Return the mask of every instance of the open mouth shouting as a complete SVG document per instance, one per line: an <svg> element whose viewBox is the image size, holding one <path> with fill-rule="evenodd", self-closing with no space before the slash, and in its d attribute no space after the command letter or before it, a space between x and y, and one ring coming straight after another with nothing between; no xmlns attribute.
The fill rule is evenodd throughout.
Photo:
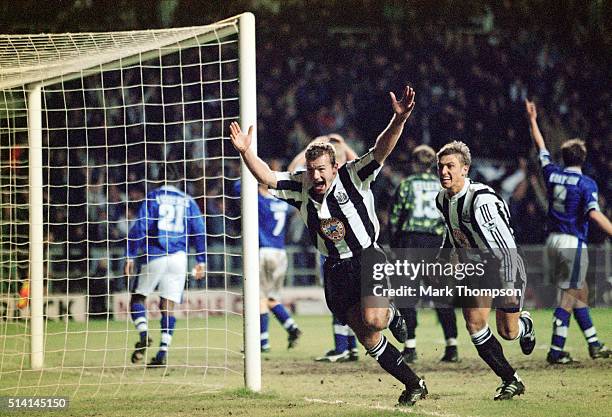
<svg viewBox="0 0 612 417"><path fill-rule="evenodd" d="M451 186L452 182L452 178L449 176L441 176L440 178L440 182L443 188L448 188Z"/></svg>
<svg viewBox="0 0 612 417"><path fill-rule="evenodd" d="M325 180L321 179L322 180L314 181L313 184L313 191L320 194L325 192L326 184Z"/></svg>

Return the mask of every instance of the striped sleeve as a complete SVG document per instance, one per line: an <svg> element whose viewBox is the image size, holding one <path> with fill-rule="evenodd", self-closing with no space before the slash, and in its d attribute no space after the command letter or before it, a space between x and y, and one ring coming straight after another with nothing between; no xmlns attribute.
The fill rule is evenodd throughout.
<svg viewBox="0 0 612 417"><path fill-rule="evenodd" d="M274 172L277 182L276 189L270 189L271 194L280 199L299 209L304 200L303 193L304 186L303 182L304 178L304 171L298 171L293 173L287 172Z"/></svg>
<svg viewBox="0 0 612 417"><path fill-rule="evenodd" d="M368 189L372 181L374 181L383 166L374 158L373 148L361 157L352 161L346 163L346 167L354 184L362 190Z"/></svg>
<svg viewBox="0 0 612 417"><path fill-rule="evenodd" d="M501 198L493 193L485 193L475 196L473 204L474 215L473 222L473 226L486 246L498 260L500 264L500 272L502 279L502 283L508 285L514 282L517 276L520 261L516 244L510 224L509 213L507 207Z"/></svg>

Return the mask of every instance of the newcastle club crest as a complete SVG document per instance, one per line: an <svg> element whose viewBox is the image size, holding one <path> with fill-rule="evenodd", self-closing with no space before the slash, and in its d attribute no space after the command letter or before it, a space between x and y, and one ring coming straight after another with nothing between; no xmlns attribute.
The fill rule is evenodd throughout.
<svg viewBox="0 0 612 417"><path fill-rule="evenodd" d="M349 198L346 192L342 190L339 191L334 194L334 195L339 204L344 204L348 202L349 200Z"/></svg>
<svg viewBox="0 0 612 417"><path fill-rule="evenodd" d="M343 239L346 233L345 225L338 219L333 217L328 219L321 219L321 230L324 236L332 241L337 242Z"/></svg>

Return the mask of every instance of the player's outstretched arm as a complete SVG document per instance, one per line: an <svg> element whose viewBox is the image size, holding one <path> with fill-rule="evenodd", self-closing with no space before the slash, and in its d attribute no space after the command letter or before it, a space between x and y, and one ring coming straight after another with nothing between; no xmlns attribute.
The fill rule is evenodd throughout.
<svg viewBox="0 0 612 417"><path fill-rule="evenodd" d="M404 96L398 101L393 91L389 93L394 114L389 124L386 128L379 136L374 147L374 157L377 162L382 164L395 147L403 130L405 123L409 117L415 106L415 91L407 85L404 90Z"/></svg>
<svg viewBox="0 0 612 417"><path fill-rule="evenodd" d="M233 145L241 155L247 167L257 180L261 184L267 185L272 188L276 188L277 181L273 171L270 168L262 159L257 156L250 146L252 140L253 126L250 126L247 133L243 133L238 123L233 121L230 125L230 137Z"/></svg>
<svg viewBox="0 0 612 417"><path fill-rule="evenodd" d="M539 127L537 123L537 111L535 103L526 99L525 100L526 110L530 126L530 130L532 138L538 150L539 151L546 150L546 148L543 136L540 131Z"/></svg>
<svg viewBox="0 0 612 417"><path fill-rule="evenodd" d="M612 236L612 223L601 211L597 210L590 210L588 214L591 221L597 224L603 231L607 233L609 237Z"/></svg>

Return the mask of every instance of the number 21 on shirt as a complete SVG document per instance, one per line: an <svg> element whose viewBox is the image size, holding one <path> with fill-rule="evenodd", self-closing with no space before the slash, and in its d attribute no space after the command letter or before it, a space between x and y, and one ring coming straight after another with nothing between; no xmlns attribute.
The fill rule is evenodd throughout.
<svg viewBox="0 0 612 417"><path fill-rule="evenodd" d="M158 229L163 231L175 233L180 233L184 232L184 206L177 206L165 203L161 203L159 207L159 214L160 218L158 222Z"/></svg>

